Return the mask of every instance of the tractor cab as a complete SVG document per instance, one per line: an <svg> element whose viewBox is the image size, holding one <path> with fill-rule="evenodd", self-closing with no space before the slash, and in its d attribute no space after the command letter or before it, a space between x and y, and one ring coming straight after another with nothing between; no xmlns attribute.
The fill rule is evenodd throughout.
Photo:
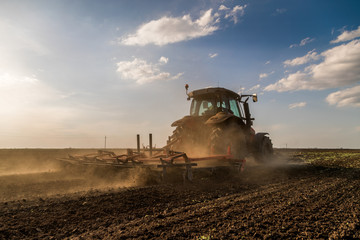
<svg viewBox="0 0 360 240"><path fill-rule="evenodd" d="M208 88L197 90L187 93L188 97L188 100L192 99L190 110L190 116L196 117L201 116L210 117L222 112L222 116L226 115L230 115L236 117L245 122L244 124L251 126L253 118L251 118L249 109L247 101L250 96L252 97L254 102L256 102L257 98L256 94L253 95L240 95L230 90L223 88ZM245 100L241 99L245 98Z"/></svg>
<svg viewBox="0 0 360 240"><path fill-rule="evenodd" d="M200 96L196 98L193 99L191 104L190 111L190 115L193 116L197 116L214 115L218 113L219 112L224 112L232 114L240 118L241 118L241 116L238 104L236 99L225 95L218 95L214 96Z"/></svg>

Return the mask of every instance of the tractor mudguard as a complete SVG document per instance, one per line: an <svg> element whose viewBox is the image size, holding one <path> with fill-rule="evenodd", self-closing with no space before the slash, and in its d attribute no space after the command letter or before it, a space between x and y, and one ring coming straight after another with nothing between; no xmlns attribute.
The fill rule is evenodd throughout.
<svg viewBox="0 0 360 240"><path fill-rule="evenodd" d="M171 126L172 127L182 126L193 118L192 116L184 116L184 117L172 123Z"/></svg>
<svg viewBox="0 0 360 240"><path fill-rule="evenodd" d="M223 112L218 112L217 114L209 118L205 123L205 124L209 125L218 124L224 122L229 119L236 116L233 116L235 115L229 113Z"/></svg>
<svg viewBox="0 0 360 240"><path fill-rule="evenodd" d="M263 132L258 132L260 133L256 133L254 141L255 148L258 149L260 148L260 144L262 143L262 139L267 135L269 135L269 133Z"/></svg>

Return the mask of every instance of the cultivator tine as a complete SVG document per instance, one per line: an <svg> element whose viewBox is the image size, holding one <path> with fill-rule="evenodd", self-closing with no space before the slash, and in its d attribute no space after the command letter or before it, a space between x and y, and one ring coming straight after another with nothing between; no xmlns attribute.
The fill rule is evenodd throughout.
<svg viewBox="0 0 360 240"><path fill-rule="evenodd" d="M186 180L190 181L191 183L193 179L192 169L192 166L190 161L185 154L186 158L185 157L186 166Z"/></svg>
<svg viewBox="0 0 360 240"><path fill-rule="evenodd" d="M162 169L162 173L161 178L162 176L162 181L165 181L167 175L166 162L161 158L160 158Z"/></svg>
<svg viewBox="0 0 360 240"><path fill-rule="evenodd" d="M192 173L192 166L197 166L197 164L196 163L192 163L185 153L177 152L172 152L172 154L177 154L172 156L171 156L167 159L160 158L161 165L158 165L159 168L162 168L162 177L164 181L166 178L167 172L167 168L185 168L183 174L182 174L184 182L189 181L191 182L193 178ZM182 157L184 159L184 163L176 163L175 160Z"/></svg>
<svg viewBox="0 0 360 240"><path fill-rule="evenodd" d="M246 160L244 158L243 160L237 161L233 163L233 165L237 172L239 172L239 173L244 171L244 168Z"/></svg>

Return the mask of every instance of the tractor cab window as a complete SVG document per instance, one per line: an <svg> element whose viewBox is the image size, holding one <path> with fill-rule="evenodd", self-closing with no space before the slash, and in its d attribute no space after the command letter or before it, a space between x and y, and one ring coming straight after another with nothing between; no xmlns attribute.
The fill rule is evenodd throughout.
<svg viewBox="0 0 360 240"><path fill-rule="evenodd" d="M214 110L214 106L212 102L208 100L204 100L206 99L202 100L200 105L199 106L199 114L197 115L201 116L206 115L213 114Z"/></svg>
<svg viewBox="0 0 360 240"><path fill-rule="evenodd" d="M220 108L224 110L229 108L227 106L227 101L226 100L228 99L223 98L221 102L218 101L217 104L217 108Z"/></svg>
<svg viewBox="0 0 360 240"><path fill-rule="evenodd" d="M195 116L199 116L210 115L215 113L216 107L215 103L213 99L193 99L191 106L190 113L190 115Z"/></svg>
<svg viewBox="0 0 360 240"><path fill-rule="evenodd" d="M234 99L230 99L229 101L230 105L230 109L235 116L240 117L241 117L238 105L236 100Z"/></svg>
<svg viewBox="0 0 360 240"><path fill-rule="evenodd" d="M191 103L190 111L190 115L192 116L196 116L197 115L196 112L197 114L196 108L197 110L198 101L195 99L193 99Z"/></svg>
<svg viewBox="0 0 360 240"><path fill-rule="evenodd" d="M226 112L233 114L238 117L240 117L240 113L237 102L236 100L231 98L227 96L222 96L222 100L221 102L217 102L217 106L222 109L221 110L221 111Z"/></svg>
<svg viewBox="0 0 360 240"><path fill-rule="evenodd" d="M241 117L239 107L236 100L228 97L226 96L221 96L216 99L212 98L203 98L193 99L191 104L190 113L191 116L196 116L213 115L220 111L227 112L233 114L238 117Z"/></svg>

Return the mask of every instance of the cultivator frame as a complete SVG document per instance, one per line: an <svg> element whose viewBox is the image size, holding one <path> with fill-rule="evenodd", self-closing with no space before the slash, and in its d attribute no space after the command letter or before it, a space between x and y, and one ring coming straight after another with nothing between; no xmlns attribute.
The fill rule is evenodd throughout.
<svg viewBox="0 0 360 240"><path fill-rule="evenodd" d="M205 167L199 167L199 164L217 161L222 163L240 172L244 170L244 166L246 161L245 159L234 159L229 150L227 155L213 155L201 157L188 157L186 153L182 152L171 151L164 149L158 149L163 151L153 156L148 156L143 152L135 152L129 149L126 154L122 154L118 155L111 151L104 150L100 150L96 153L81 155L68 155L68 158L58 158L57 160L68 164L82 166L98 166L127 169L132 168L147 168L153 170L161 170L162 178L165 179L168 173L168 169L183 169L183 177L184 181L193 181L193 171L200 169L209 169L213 170L221 166L218 166L209 164Z"/></svg>

